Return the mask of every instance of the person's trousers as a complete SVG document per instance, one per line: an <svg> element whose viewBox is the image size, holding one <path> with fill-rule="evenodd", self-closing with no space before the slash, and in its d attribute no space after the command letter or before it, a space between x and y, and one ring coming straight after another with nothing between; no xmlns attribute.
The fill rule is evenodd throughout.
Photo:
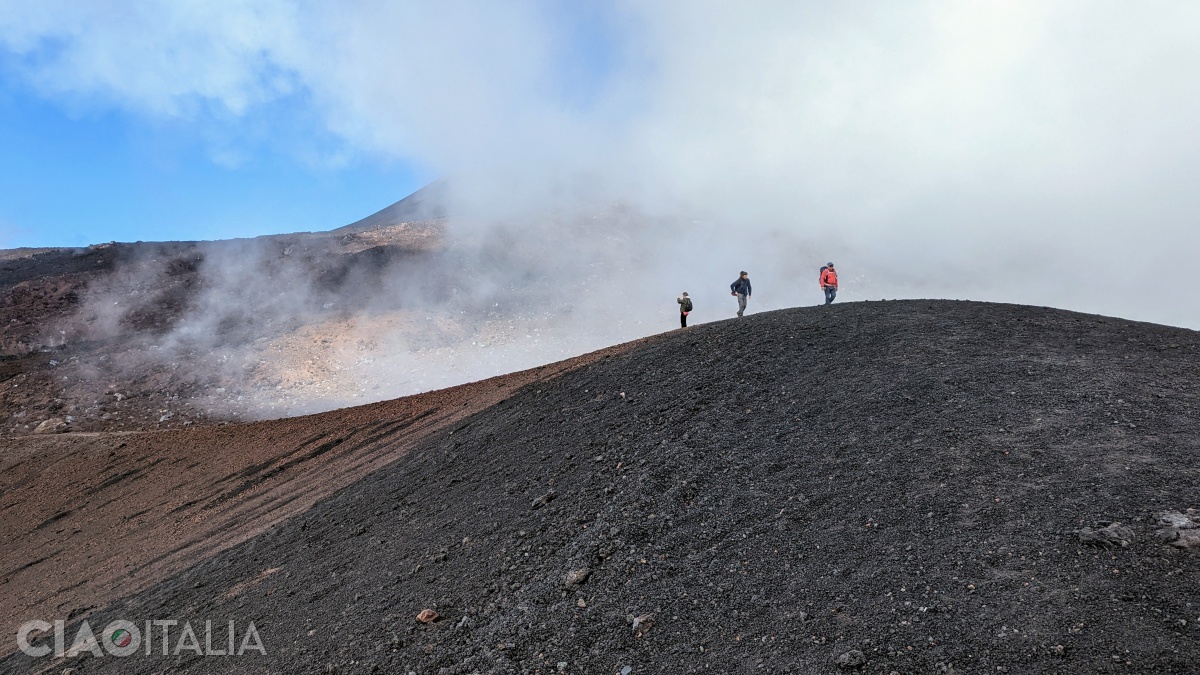
<svg viewBox="0 0 1200 675"><path fill-rule="evenodd" d="M827 286L824 288L825 296L825 304L830 304L834 301L837 292L837 288L832 286Z"/></svg>
<svg viewBox="0 0 1200 675"><path fill-rule="evenodd" d="M680 316L680 321L681 327L687 327L687 314L681 311Z"/></svg>
<svg viewBox="0 0 1200 675"><path fill-rule="evenodd" d="M745 294L737 294L738 303L738 307L737 316L742 316L747 306L747 302L748 296Z"/></svg>

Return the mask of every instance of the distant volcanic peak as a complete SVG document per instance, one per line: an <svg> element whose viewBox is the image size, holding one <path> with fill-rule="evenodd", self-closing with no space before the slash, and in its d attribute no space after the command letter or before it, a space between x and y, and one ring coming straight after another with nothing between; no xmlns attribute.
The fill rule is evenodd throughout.
<svg viewBox="0 0 1200 675"><path fill-rule="evenodd" d="M449 194L446 179L438 179L400 200L362 219L332 231L341 232L352 230L365 230L392 226L403 223L423 221L432 221L445 219L449 214Z"/></svg>

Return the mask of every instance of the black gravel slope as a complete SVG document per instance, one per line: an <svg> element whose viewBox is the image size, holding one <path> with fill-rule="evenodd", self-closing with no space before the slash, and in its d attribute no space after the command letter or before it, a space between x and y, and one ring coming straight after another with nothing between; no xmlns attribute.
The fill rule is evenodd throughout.
<svg viewBox="0 0 1200 675"><path fill-rule="evenodd" d="M857 649L865 659L858 672L898 673L1193 673L1200 669L1200 556L1165 545L1154 535L1156 512L1200 507L1200 334L1192 331L1039 308L960 302L907 301L848 304L774 312L687 329L518 394L286 524L91 619L177 619L255 622L269 656L85 657L66 663L81 672L222 672L549 673L619 673L752 672L839 673L838 657ZM1075 530L1111 519L1133 528L1130 546L1111 550L1082 544ZM3 664L9 673L52 663L19 656ZM427 607L442 620L420 625L413 617ZM575 570L588 570L581 584L565 580Z"/></svg>

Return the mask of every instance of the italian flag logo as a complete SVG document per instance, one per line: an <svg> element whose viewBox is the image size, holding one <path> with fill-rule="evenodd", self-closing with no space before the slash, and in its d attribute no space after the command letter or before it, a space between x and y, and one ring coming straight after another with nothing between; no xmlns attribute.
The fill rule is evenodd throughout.
<svg viewBox="0 0 1200 675"><path fill-rule="evenodd" d="M132 641L132 634L127 630L120 628L113 632L110 638L111 643L116 647L121 648L129 646Z"/></svg>

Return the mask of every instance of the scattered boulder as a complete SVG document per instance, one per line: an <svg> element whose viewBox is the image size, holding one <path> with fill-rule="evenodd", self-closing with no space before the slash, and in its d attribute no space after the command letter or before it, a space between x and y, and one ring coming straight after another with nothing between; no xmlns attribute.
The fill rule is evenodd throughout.
<svg viewBox="0 0 1200 675"><path fill-rule="evenodd" d="M1157 514L1157 520L1159 525L1165 527L1171 527L1182 530L1187 529L1195 529L1200 528L1200 513L1195 509L1188 509L1186 514L1176 511L1167 511Z"/></svg>
<svg viewBox="0 0 1200 675"><path fill-rule="evenodd" d="M564 578L564 582L567 587L577 586L585 582L590 575L590 569L585 567L568 572Z"/></svg>
<svg viewBox="0 0 1200 675"><path fill-rule="evenodd" d="M1082 544L1100 546L1106 549L1123 548L1128 547L1134 536L1133 529L1118 522L1108 522L1107 524L1103 521L1094 528L1084 528L1076 532Z"/></svg>
<svg viewBox="0 0 1200 675"><path fill-rule="evenodd" d="M850 669L859 668L866 664L867 659L863 652L859 650L851 650L842 654L838 657L836 662L838 667L844 669Z"/></svg>
<svg viewBox="0 0 1200 675"><path fill-rule="evenodd" d="M420 611L416 616L416 621L423 623L431 623L440 619L440 615L436 611L427 608Z"/></svg>
<svg viewBox="0 0 1200 675"><path fill-rule="evenodd" d="M654 614L644 614L639 616L631 618L632 627L636 631L644 631L653 626L654 620Z"/></svg>
<svg viewBox="0 0 1200 675"><path fill-rule="evenodd" d="M57 417L53 417L45 420L32 430L34 434L39 434L62 433L67 431L69 427L68 423L63 418Z"/></svg>
<svg viewBox="0 0 1200 675"><path fill-rule="evenodd" d="M1195 509L1188 509L1186 514L1176 511L1168 511L1160 513L1157 517L1160 528L1156 533L1160 540L1176 548L1195 551L1200 551L1200 513Z"/></svg>
<svg viewBox="0 0 1200 675"><path fill-rule="evenodd" d="M557 497L557 493L552 490L532 502L531 508L535 510L540 508L546 505Z"/></svg>

